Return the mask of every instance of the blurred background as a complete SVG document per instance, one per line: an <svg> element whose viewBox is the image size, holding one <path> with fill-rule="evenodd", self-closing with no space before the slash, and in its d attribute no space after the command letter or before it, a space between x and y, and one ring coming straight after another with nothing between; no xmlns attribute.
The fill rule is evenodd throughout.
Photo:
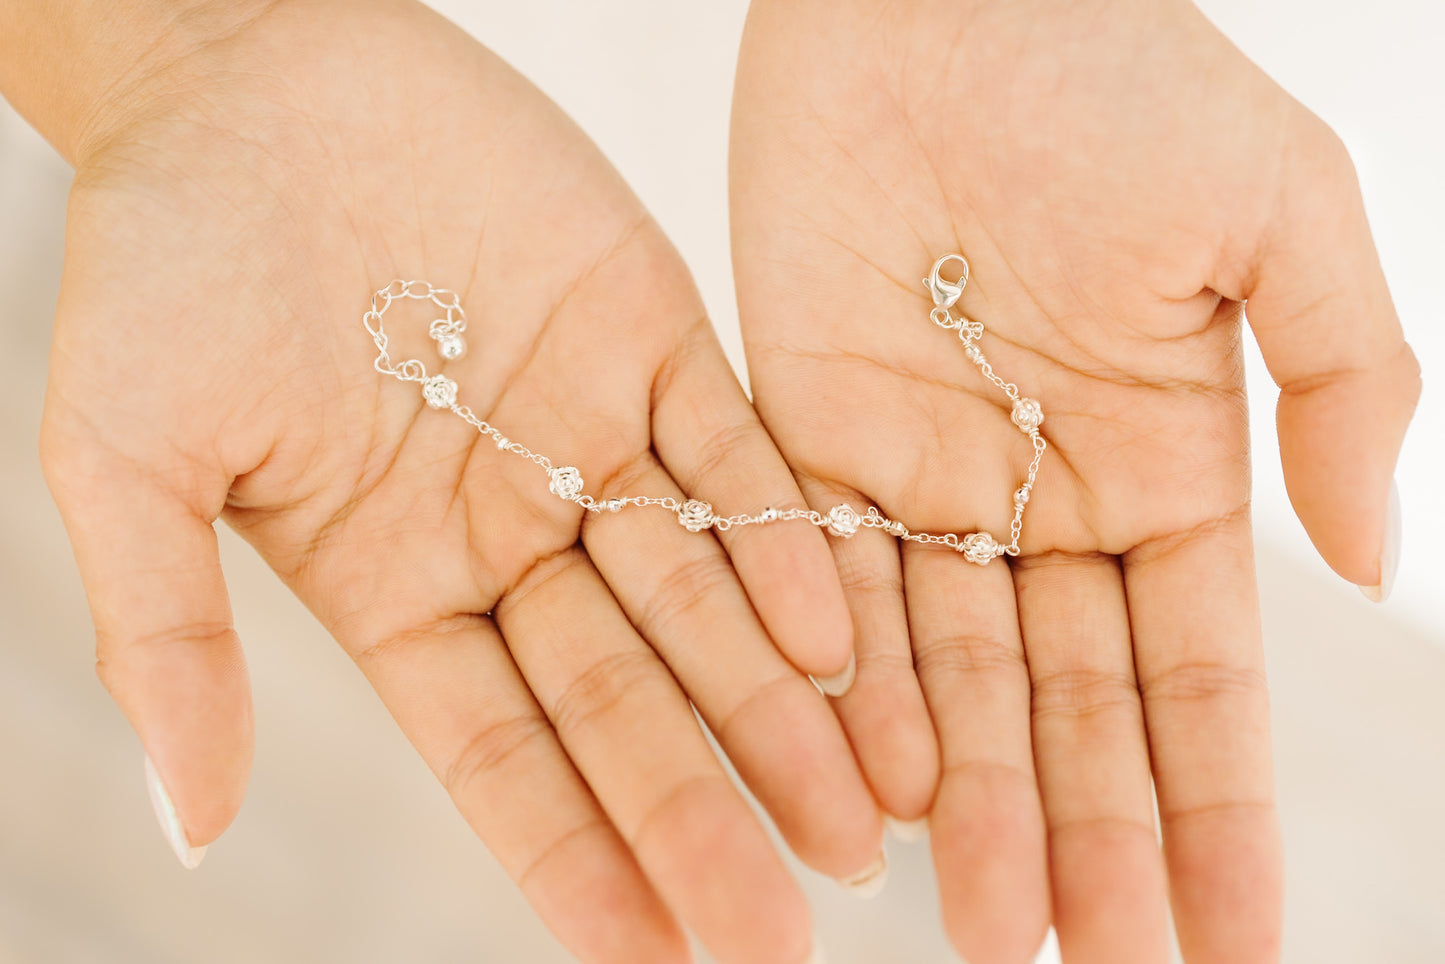
<svg viewBox="0 0 1445 964"><path fill-rule="evenodd" d="M157 830L144 789L140 745L93 675L92 630L63 531L43 484L36 454L51 316L58 284L69 168L21 121L0 104L0 617L0 963L467 962L546 964L568 960L471 834L347 658L241 542L223 531L222 544L240 632L248 644L256 705L258 755L242 815L194 874L181 870ZM1375 608L1320 563L1287 506L1274 447L1273 388L1256 356L1251 358L1259 566L1274 704L1279 788L1288 858L1287 962L1433 964L1445 961L1445 562L1445 405L1432 387L1445 361L1445 177L1445 61L1438 48L1445 26L1439 6L1422 0L1377 0L1368 6L1316 0L1206 0L1202 6L1243 49L1344 136L1359 168L1379 247L1408 334L1425 368L1426 395L1398 469L1406 538L1394 601ZM622 170L688 259L735 364L741 364L726 234L726 142L732 68L746 2L679 3L674 0L528 0L524 3L447 0L433 4L507 58L570 112ZM926 964L953 961L942 935L926 845L890 845L892 880L880 899L863 904L800 868L834 964Z"/></svg>

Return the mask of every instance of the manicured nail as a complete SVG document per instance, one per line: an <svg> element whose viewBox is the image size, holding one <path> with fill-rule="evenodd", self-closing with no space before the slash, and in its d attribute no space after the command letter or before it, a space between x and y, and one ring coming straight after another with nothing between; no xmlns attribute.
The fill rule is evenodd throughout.
<svg viewBox="0 0 1445 964"><path fill-rule="evenodd" d="M927 816L915 820L907 821L900 820L891 816L885 815L885 825L894 838L903 843L914 843L920 841L926 837L929 829L929 821Z"/></svg>
<svg viewBox="0 0 1445 964"><path fill-rule="evenodd" d="M814 677L815 682L825 695L836 698L844 695L851 689L856 677L856 656L850 655L849 661L844 670L834 676L822 677Z"/></svg>
<svg viewBox="0 0 1445 964"><path fill-rule="evenodd" d="M1360 587L1360 590L1366 598L1378 603L1384 602L1389 596L1393 588L1399 562L1402 535L1400 502L1396 483L1392 481L1387 512L1386 527L1380 555L1380 582L1378 586Z"/></svg>
<svg viewBox="0 0 1445 964"><path fill-rule="evenodd" d="M847 891L859 899L870 899L876 896L884 889L888 876L888 865L886 852L880 851L878 857L866 868L853 876L839 880L839 884Z"/></svg>
<svg viewBox="0 0 1445 964"><path fill-rule="evenodd" d="M207 847L192 847L169 794L165 788L149 755L145 759L145 771L150 800L163 833L182 866L190 871L198 867L205 855Z"/></svg>

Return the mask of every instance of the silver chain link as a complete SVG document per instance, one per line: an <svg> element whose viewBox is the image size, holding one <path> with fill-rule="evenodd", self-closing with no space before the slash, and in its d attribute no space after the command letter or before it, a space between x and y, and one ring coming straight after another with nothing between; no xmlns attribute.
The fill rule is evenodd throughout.
<svg viewBox="0 0 1445 964"><path fill-rule="evenodd" d="M1024 482L1014 492L1010 539L1005 545L983 530L969 534L913 532L870 505L863 513L842 502L827 511L765 508L758 513L720 516L703 500L636 496L600 500L583 492L583 477L574 466L555 466L549 458L511 439L457 400L458 384L444 374L430 374L420 359L393 362L382 316L399 300L429 301L444 314L429 324L428 332L445 360L458 360L465 352L466 317L457 294L422 281L395 281L375 293L362 322L378 348L374 366L379 373L421 385L424 401L432 408L452 412L505 452L524 457L548 473L550 492L590 513L616 513L630 506L657 507L677 515L679 523L693 533L713 528L721 533L737 527L803 520L841 538L851 537L861 528L877 528L910 543L946 546L981 566L1002 555L1018 556L1024 510L1031 497L1047 443L1038 431L1044 417L1039 403L1020 394L1018 386L999 377L977 344L984 333L983 324L951 313L970 277L968 262L955 253L939 259L923 283L935 301L930 318L940 327L957 332L967 357L1013 404L1011 421L1030 438L1034 451ZM960 280L948 282L941 277L941 269L952 260L962 263Z"/></svg>

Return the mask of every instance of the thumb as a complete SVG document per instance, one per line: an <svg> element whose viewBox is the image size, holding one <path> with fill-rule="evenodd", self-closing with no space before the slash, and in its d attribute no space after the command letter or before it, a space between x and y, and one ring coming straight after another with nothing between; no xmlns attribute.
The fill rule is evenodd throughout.
<svg viewBox="0 0 1445 964"><path fill-rule="evenodd" d="M1253 290L1247 293L1246 313L1272 377L1281 390L1277 408L1277 426L1283 471L1291 503L1322 558L1339 574L1378 602L1389 594L1400 547L1399 502L1393 482L1394 466L1420 391L1420 368L1403 335L1371 236L1355 172L1343 144L1320 123L1317 136L1295 139L1284 164L1282 193L1257 262Z"/></svg>
<svg viewBox="0 0 1445 964"><path fill-rule="evenodd" d="M49 484L65 522L82 575L97 633L97 673L136 731L146 751L145 772L161 828L184 867L196 867L209 844L229 826L240 807L251 764L253 739L249 684L221 572L215 532L209 520L171 486L178 473L148 472L145 465L97 444L89 432L70 430L84 421L55 415L61 405L52 391L42 436L42 459ZM228 486L221 480L218 506Z"/></svg>

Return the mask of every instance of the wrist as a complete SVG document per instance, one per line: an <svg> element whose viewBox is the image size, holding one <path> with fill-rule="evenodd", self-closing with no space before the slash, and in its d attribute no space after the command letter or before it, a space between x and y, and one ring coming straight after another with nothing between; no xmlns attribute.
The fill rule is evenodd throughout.
<svg viewBox="0 0 1445 964"><path fill-rule="evenodd" d="M279 0L0 0L0 93L74 165L110 135L126 126L156 89L156 78L201 60L208 48L269 11Z"/></svg>

